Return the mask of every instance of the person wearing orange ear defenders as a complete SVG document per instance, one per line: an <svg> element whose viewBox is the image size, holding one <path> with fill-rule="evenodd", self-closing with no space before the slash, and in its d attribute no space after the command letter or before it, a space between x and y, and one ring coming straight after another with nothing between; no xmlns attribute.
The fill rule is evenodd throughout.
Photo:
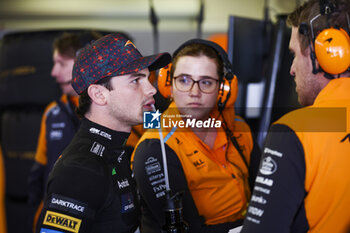
<svg viewBox="0 0 350 233"><path fill-rule="evenodd" d="M309 0L290 14L287 21L292 28L292 32L289 45L290 49L294 56L290 71L291 76L295 79L299 102L306 107L288 113L272 124L266 139L261 162L250 204L242 231L245 233L258 232L281 233L294 232L327 233L331 232L344 233L350 232L350 177L349 173L350 161L350 69L350 44L349 35L350 27L349 23L350 1L346 0L327 1Z"/></svg>
<svg viewBox="0 0 350 233"><path fill-rule="evenodd" d="M133 170L141 198L142 209L141 232L146 233L153 233L162 232L162 228L166 223L164 208L167 192L165 175L168 174L171 193L182 193L183 218L189 227L188 232L228 232L233 229L239 228L245 215L251 191L250 186L254 181L260 157L259 149L254 142L249 127L242 118L235 116L233 104L237 94L237 78L233 76L227 55L219 45L205 40L196 39L185 42L174 54L171 69L165 72L169 74L168 81L168 90L173 100L167 110L162 114L161 122L164 139L167 162L167 174L163 166L159 132L153 129L145 132L136 146L132 159ZM231 83L230 94L222 97L223 82L227 77ZM162 81L158 81L158 89L162 89L161 85Z"/></svg>

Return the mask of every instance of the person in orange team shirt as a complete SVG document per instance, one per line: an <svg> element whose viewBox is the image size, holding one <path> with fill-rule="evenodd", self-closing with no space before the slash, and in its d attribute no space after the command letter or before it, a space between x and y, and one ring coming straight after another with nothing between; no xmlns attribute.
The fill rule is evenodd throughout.
<svg viewBox="0 0 350 233"><path fill-rule="evenodd" d="M290 74L295 80L299 103L306 107L288 113L272 124L266 139L261 162L254 189L243 228L242 233L264 232L275 233L300 232L321 233L333 232L342 233L350 231L350 178L349 174L350 160L350 74L349 70L350 60L349 18L350 8L350 0L331 0L327 1L309 0L290 14L287 21L292 28L289 48L294 57L290 70Z"/></svg>

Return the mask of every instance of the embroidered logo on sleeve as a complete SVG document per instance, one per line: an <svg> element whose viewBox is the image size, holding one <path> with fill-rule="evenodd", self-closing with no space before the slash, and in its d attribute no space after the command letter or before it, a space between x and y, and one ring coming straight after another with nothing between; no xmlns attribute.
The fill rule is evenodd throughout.
<svg viewBox="0 0 350 233"><path fill-rule="evenodd" d="M75 215L82 216L86 212L87 204L81 202L74 199L56 194L52 194L50 199L49 202L49 207L52 208L64 211Z"/></svg>
<svg viewBox="0 0 350 233"><path fill-rule="evenodd" d="M80 228L81 223L81 219L76 218L63 214L51 211L46 211L46 212L43 224L47 225L64 230L71 232L78 233Z"/></svg>
<svg viewBox="0 0 350 233"><path fill-rule="evenodd" d="M63 136L63 131L61 130L50 130L49 134L49 138L52 140L61 140Z"/></svg>
<svg viewBox="0 0 350 233"><path fill-rule="evenodd" d="M266 156L268 157L263 158L261 162L260 169L261 174L266 175L271 175L277 171L277 164L274 159L270 156Z"/></svg>
<svg viewBox="0 0 350 233"><path fill-rule="evenodd" d="M271 187L273 184L274 180L266 178L261 176L257 176L255 182L258 183L266 185Z"/></svg>
<svg viewBox="0 0 350 233"><path fill-rule="evenodd" d="M155 173L161 171L161 166L157 159L155 159L155 158L151 156L145 163L145 168L147 175L150 175Z"/></svg>
<svg viewBox="0 0 350 233"><path fill-rule="evenodd" d="M145 165L145 170L148 176L150 183L151 181L152 188L156 196L156 198L159 198L165 195L166 186L165 185L165 180L161 165L155 157L151 156L146 160Z"/></svg>

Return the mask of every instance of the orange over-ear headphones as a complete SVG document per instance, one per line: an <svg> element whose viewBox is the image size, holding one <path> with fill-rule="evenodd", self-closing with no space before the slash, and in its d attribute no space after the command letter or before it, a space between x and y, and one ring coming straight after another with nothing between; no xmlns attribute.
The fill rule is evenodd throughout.
<svg viewBox="0 0 350 233"><path fill-rule="evenodd" d="M314 35L313 26L313 22L322 16L329 17L334 11L336 7L334 3L332 3L327 0L320 0L320 13L312 19L310 21L310 27L311 35L308 31L308 27L306 23L302 23L299 27L299 32L309 37L311 36L314 45L314 52L311 47L311 57L313 65L313 73L315 74L322 70L326 73L331 74L325 77L333 77L330 75L340 74L346 71L350 66L350 40L349 35L350 29L349 16L350 15L346 14L348 26L348 32L341 28L329 27L323 30L316 36ZM315 58L316 58L321 68L322 69L316 69L315 62Z"/></svg>
<svg viewBox="0 0 350 233"><path fill-rule="evenodd" d="M238 84L237 77L233 74L232 70L232 66L229 60L226 52L217 44L211 41L199 39L191 39L180 46L173 54L173 59L177 55L180 50L189 45L194 44L201 44L206 45L214 49L222 60L224 65L224 75L223 80L220 85L219 92L217 100L217 106L220 111L227 107L232 107L236 101L238 88ZM161 94L166 98L171 98L171 90L172 78L170 74L171 67L171 63L165 67L164 67L159 70L158 79L158 89Z"/></svg>

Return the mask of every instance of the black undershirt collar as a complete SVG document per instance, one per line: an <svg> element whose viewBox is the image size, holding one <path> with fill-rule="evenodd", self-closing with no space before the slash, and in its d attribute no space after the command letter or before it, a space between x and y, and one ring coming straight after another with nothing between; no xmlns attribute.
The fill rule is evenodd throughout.
<svg viewBox="0 0 350 233"><path fill-rule="evenodd" d="M104 145L110 151L119 151L124 150L125 145L130 133L116 131L108 128L84 118L83 117L81 124L78 134L79 134L84 137L85 136Z"/></svg>

